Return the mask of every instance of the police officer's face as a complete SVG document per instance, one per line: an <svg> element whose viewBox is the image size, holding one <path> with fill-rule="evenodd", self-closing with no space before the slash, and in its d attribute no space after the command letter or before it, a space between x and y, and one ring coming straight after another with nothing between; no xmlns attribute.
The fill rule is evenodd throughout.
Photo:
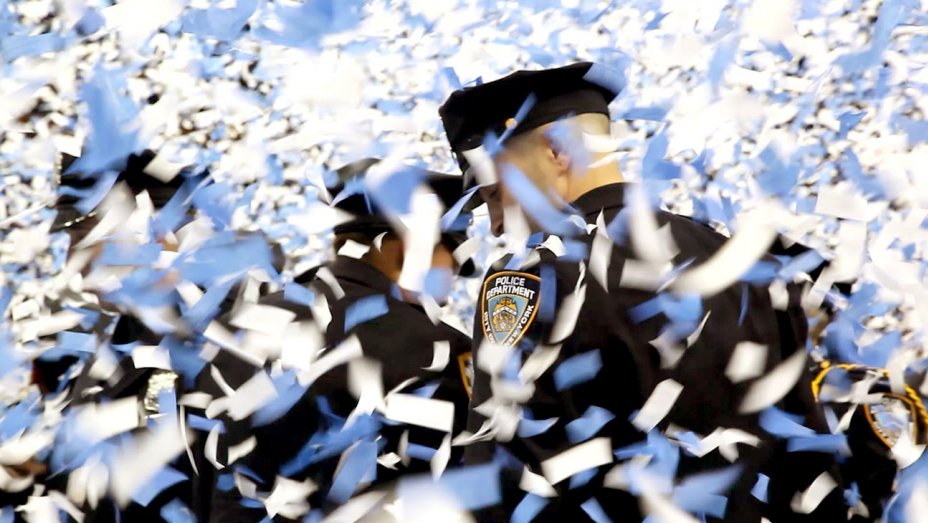
<svg viewBox="0 0 928 523"><path fill-rule="evenodd" d="M559 165L554 152L542 141L532 140L518 143L495 157L494 164L498 178L508 169L515 169L522 173L531 183L540 189L543 193L561 195L561 179ZM498 183L480 188L480 195L487 205L491 223L491 231L496 237L504 233L504 208L519 208L520 204L518 198L507 186L504 180Z"/></svg>

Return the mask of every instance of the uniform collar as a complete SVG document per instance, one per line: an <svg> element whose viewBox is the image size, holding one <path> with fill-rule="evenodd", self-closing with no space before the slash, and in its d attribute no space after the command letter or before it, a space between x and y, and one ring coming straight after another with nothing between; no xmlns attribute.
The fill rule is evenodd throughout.
<svg viewBox="0 0 928 523"><path fill-rule="evenodd" d="M329 268L337 279L349 280L370 288L387 294L391 294L393 289L393 284L389 278L383 273L366 262L356 259L344 256L337 256L329 266Z"/></svg>
<svg viewBox="0 0 928 523"><path fill-rule="evenodd" d="M624 206L626 190L633 184L623 182L608 184L594 189L582 195L572 203L572 207L588 218L592 217L595 219L600 212L607 209L620 208Z"/></svg>

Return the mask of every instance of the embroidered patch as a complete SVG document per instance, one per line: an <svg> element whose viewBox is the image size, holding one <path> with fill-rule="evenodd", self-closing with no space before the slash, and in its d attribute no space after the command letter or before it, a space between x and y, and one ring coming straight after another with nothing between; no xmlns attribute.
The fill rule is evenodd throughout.
<svg viewBox="0 0 928 523"><path fill-rule="evenodd" d="M894 447L903 433L907 433L913 441L918 441L917 426L915 419L915 409L910 400L906 397L888 393L884 393L878 402L865 405L866 417L876 435L889 447Z"/></svg>
<svg viewBox="0 0 928 523"><path fill-rule="evenodd" d="M506 346L514 346L523 336L531 324L537 312L540 284L540 278L534 275L518 272L504 271L492 275L484 282L481 301L481 314L484 336L491 342Z"/></svg>
<svg viewBox="0 0 928 523"><path fill-rule="evenodd" d="M474 378L474 365L471 351L459 355L457 359L462 381L469 398L472 396L472 389Z"/></svg>

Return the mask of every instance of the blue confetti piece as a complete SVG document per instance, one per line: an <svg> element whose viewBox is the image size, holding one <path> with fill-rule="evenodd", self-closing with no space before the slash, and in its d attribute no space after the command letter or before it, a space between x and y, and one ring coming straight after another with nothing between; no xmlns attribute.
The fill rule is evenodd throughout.
<svg viewBox="0 0 928 523"><path fill-rule="evenodd" d="M584 80L607 89L615 93L621 93L625 88L627 84L627 80L624 72L631 63L631 58L621 52L618 59L614 62L615 68L604 65L601 63L594 63L584 75Z"/></svg>
<svg viewBox="0 0 928 523"><path fill-rule="evenodd" d="M194 430L206 432L211 431L214 427L219 426L218 433L223 434L226 432L225 425L221 419L212 419L188 413L186 422L188 427Z"/></svg>
<svg viewBox="0 0 928 523"><path fill-rule="evenodd" d="M456 498L460 507L466 510L476 510L497 504L501 501L500 478L500 470L497 464L490 464L464 467L447 471L437 482ZM431 482L431 478L425 481Z"/></svg>
<svg viewBox="0 0 928 523"><path fill-rule="evenodd" d="M470 220L470 216L461 214L464 205L468 203L476 192L479 190L479 187L474 187L469 190L450 208L445 212L440 221L440 226L442 231L459 231L466 230L467 225Z"/></svg>
<svg viewBox="0 0 928 523"><path fill-rule="evenodd" d="M588 259L589 251L589 246L588 242L567 238L563 238L563 242L565 253L559 258L564 261L575 261L573 262L585 261Z"/></svg>
<svg viewBox="0 0 928 523"><path fill-rule="evenodd" d="M876 66L882 62L882 55L889 45L893 29L905 20L913 6L910 2L903 0L886 0L881 3L877 20L873 27L869 47L863 51L845 54L836 60L836 64L842 68L845 74L859 73Z"/></svg>
<svg viewBox="0 0 928 523"><path fill-rule="evenodd" d="M531 438L546 432L558 422L558 418L551 418L540 420L533 420L524 416L519 420L518 433L519 437L524 438Z"/></svg>
<svg viewBox="0 0 928 523"><path fill-rule="evenodd" d="M745 319L749 308L750 300L750 288L746 285L742 285L741 294L741 299L739 317L738 322L739 326L743 325L744 319Z"/></svg>
<svg viewBox="0 0 928 523"><path fill-rule="evenodd" d="M235 479L233 474L220 474L216 481L216 486L219 490L224 492L228 492L235 487Z"/></svg>
<svg viewBox="0 0 928 523"><path fill-rule="evenodd" d="M725 74L730 64L734 61L739 45L739 39L737 33L727 37L717 46L708 66L707 76L714 93L717 96Z"/></svg>
<svg viewBox="0 0 928 523"><path fill-rule="evenodd" d="M375 188L365 184L365 192L376 204L380 211L389 215L401 215L411 213L411 203L410 198L416 188L420 186L425 178L425 171L412 167L404 167L389 175L389 178L381 183Z"/></svg>
<svg viewBox="0 0 928 523"><path fill-rule="evenodd" d="M641 173L644 178L652 178L656 167L662 161L663 161L667 151L669 142L665 132L661 132L649 139L647 149L642 160Z"/></svg>
<svg viewBox="0 0 928 523"><path fill-rule="evenodd" d="M262 269L272 275L278 274L273 266L271 251L265 240L260 235L250 235L238 238L231 232L224 232L212 237L194 251L180 255L172 266L177 269L185 280L206 288L232 277L239 277L252 269Z"/></svg>
<svg viewBox="0 0 928 523"><path fill-rule="evenodd" d="M557 290L557 281L555 269L550 265L544 264L539 269L539 275L541 279L539 293L539 308L538 317L540 322L548 322L553 320L556 312L556 302L555 298Z"/></svg>
<svg viewBox="0 0 928 523"><path fill-rule="evenodd" d="M612 520L608 517L598 501L594 498L590 498L580 505L581 507L588 516L596 523L612 523Z"/></svg>
<svg viewBox="0 0 928 523"><path fill-rule="evenodd" d="M799 173L799 168L798 164L790 162L786 159L782 158L773 146L769 146L758 156L764 165L764 172L756 178L760 187L769 195L774 196L784 197L788 196L796 185Z"/></svg>
<svg viewBox="0 0 928 523"><path fill-rule="evenodd" d="M413 443L409 443L406 450L406 454L411 458L424 461L430 461L434 456L437 450L434 448L419 444Z"/></svg>
<svg viewBox="0 0 928 523"><path fill-rule="evenodd" d="M41 359L51 361L56 361L66 355L80 355L92 353L96 351L96 345L97 341L95 336L90 333L67 331L59 333L54 351L50 351L42 355ZM53 355L49 354L52 352L56 353Z"/></svg>
<svg viewBox="0 0 928 523"><path fill-rule="evenodd" d="M669 13L660 12L655 14L654 18L645 26L645 30L648 31L655 30L659 28L662 21Z"/></svg>
<svg viewBox="0 0 928 523"><path fill-rule="evenodd" d="M805 437L810 437L815 435L815 431L802 425L800 417L785 412L775 407L766 408L760 415L759 420L760 427L772 435L782 438Z"/></svg>
<svg viewBox="0 0 928 523"><path fill-rule="evenodd" d="M616 417L610 411L594 405L589 407L581 417L570 422L565 428L568 439L571 443L578 443L594 436L608 423Z"/></svg>
<svg viewBox="0 0 928 523"><path fill-rule="evenodd" d="M0 441L5 441L13 437L34 424L38 417L38 413L35 408L38 400L38 395L34 393L21 401L2 411L2 416L0 416Z"/></svg>
<svg viewBox="0 0 928 523"><path fill-rule="evenodd" d="M315 293L311 290L304 286L294 282L290 282L285 285L284 292L284 297L286 301L299 304L306 306L311 306L315 301Z"/></svg>
<svg viewBox="0 0 928 523"><path fill-rule="evenodd" d="M518 504L513 512L511 519L511 523L531 523L550 501L542 497L529 493Z"/></svg>
<svg viewBox="0 0 928 523"><path fill-rule="evenodd" d="M5 286L0 290L0 317L5 317L7 309L8 308L13 296L12 290L9 287Z"/></svg>
<svg viewBox="0 0 928 523"><path fill-rule="evenodd" d="M177 190L163 207L158 210L152 220L151 229L154 236L161 237L176 230L181 223L186 219L191 202L191 196L195 187L205 182L197 177L189 177Z"/></svg>
<svg viewBox="0 0 928 523"><path fill-rule="evenodd" d="M454 275L451 269L443 268L432 268L427 271L423 283L423 291L424 295L431 297L439 304L446 302L452 290L452 286L454 282Z"/></svg>
<svg viewBox="0 0 928 523"><path fill-rule="evenodd" d="M725 509L728 505L728 499L722 493L728 491L741 474L741 467L734 466L721 470L699 474L686 478L673 492L673 501L681 508L690 512L722 518L725 516Z"/></svg>
<svg viewBox="0 0 928 523"><path fill-rule="evenodd" d="M349 305L345 314L345 325L344 330L346 333L359 324L367 322L384 315L390 310L384 295L376 295L362 298Z"/></svg>
<svg viewBox="0 0 928 523"><path fill-rule="evenodd" d="M46 33L37 35L19 35L7 36L0 40L0 52L8 63L12 62L18 58L25 57L35 56L48 53L58 52L65 48L68 42L66 38L56 33Z"/></svg>
<svg viewBox="0 0 928 523"><path fill-rule="evenodd" d="M518 123L522 122L530 112L536 101L537 97L532 93L530 93L523 102L513 117L516 123L516 125L508 127L499 138L499 143L504 143L515 131L518 127Z"/></svg>
<svg viewBox="0 0 928 523"><path fill-rule="evenodd" d="M787 445L788 452L815 452L850 454L850 450L846 434L822 434L809 437L799 437L790 439Z"/></svg>
<svg viewBox="0 0 928 523"><path fill-rule="evenodd" d="M662 106L647 106L645 107L634 107L626 111L620 115L620 119L633 120L640 120L662 122L666 121L666 116L670 108Z"/></svg>
<svg viewBox="0 0 928 523"><path fill-rule="evenodd" d="M313 0L315 1L292 5L273 4L267 9L262 11L262 23L251 31L256 37L282 46L312 48L318 45L319 39L327 34L348 30L359 22L364 4L362 0Z"/></svg>
<svg viewBox="0 0 928 523"><path fill-rule="evenodd" d="M150 265L157 261L162 250L160 245L156 243L152 243L140 245L123 243L106 242L103 246L102 252L96 261L102 265L115 266L145 266Z"/></svg>
<svg viewBox="0 0 928 523"><path fill-rule="evenodd" d="M80 199L74 207L82 213L87 214L97 207L105 198L113 187L118 176L117 172L107 172L96 177L96 181L91 189L81 192L75 190L75 193Z"/></svg>
<svg viewBox="0 0 928 523"><path fill-rule="evenodd" d="M453 67L442 67L439 72L442 78L446 80L452 90L458 90L462 88L461 82L458 76Z"/></svg>
<svg viewBox="0 0 928 523"><path fill-rule="evenodd" d="M751 284L760 284L769 283L778 277L780 269L780 265L766 260L761 260L757 262L739 278L739 281Z"/></svg>
<svg viewBox="0 0 928 523"><path fill-rule="evenodd" d="M885 368L888 361L895 349L903 346L901 331L894 331L883 335L876 341L860 349L860 355L863 362L870 366L880 368Z"/></svg>
<svg viewBox="0 0 928 523"><path fill-rule="evenodd" d="M858 483L852 482L849 488L844 490L844 498L847 506L852 507L856 506L861 500Z"/></svg>
<svg viewBox="0 0 928 523"><path fill-rule="evenodd" d="M372 481L376 479L377 454L377 443L370 441L361 441L343 456L340 468L335 477L327 496L328 499L337 503L345 503L356 490L361 481Z"/></svg>
<svg viewBox="0 0 928 523"><path fill-rule="evenodd" d="M577 473L570 477L568 485L568 489L572 490L580 488L588 484L598 473L598 469L592 468Z"/></svg>
<svg viewBox="0 0 928 523"><path fill-rule="evenodd" d="M236 206L235 201L235 190L229 183L215 183L202 187L193 194L193 202L195 206L212 220L219 230L231 228L232 218Z"/></svg>
<svg viewBox="0 0 928 523"><path fill-rule="evenodd" d="M865 112L846 112L838 117L840 128L838 136L839 139L845 139L850 131L854 129L863 119L867 113Z"/></svg>
<svg viewBox="0 0 928 523"><path fill-rule="evenodd" d="M235 7L223 9L214 6L206 9L188 9L182 20L182 31L204 37L214 38L221 41L233 41L240 36L246 23L255 11L258 5L258 0L237 0Z"/></svg>
<svg viewBox="0 0 928 523"><path fill-rule="evenodd" d="M203 331L207 326L220 311L220 307L236 282L231 280L212 287L207 290L201 297L182 317L192 329L197 332Z"/></svg>
<svg viewBox="0 0 928 523"><path fill-rule="evenodd" d="M768 503L768 493L770 478L759 472L757 480L751 491L751 493L755 498L764 503Z"/></svg>
<svg viewBox="0 0 928 523"><path fill-rule="evenodd" d="M151 501L160 493L166 489L187 479L186 475L169 466L165 466L149 481L138 490L132 496L133 501L143 506L148 506Z"/></svg>
<svg viewBox="0 0 928 523"><path fill-rule="evenodd" d="M920 120L917 121L906 118L902 118L899 123L899 126L906 134L908 138L908 144L910 148L920 144L928 142L928 122Z"/></svg>
<svg viewBox="0 0 928 523"><path fill-rule="evenodd" d="M197 523L197 519L193 512L182 502L177 498L166 505L161 509L160 514L166 523Z"/></svg>
<svg viewBox="0 0 928 523"><path fill-rule="evenodd" d="M594 378L599 372L602 366L601 352L597 349L591 351L576 355L569 358L560 363L554 372L554 379L557 390L562 391L581 383L586 382Z"/></svg>
<svg viewBox="0 0 928 523"><path fill-rule="evenodd" d="M158 402L159 414L165 417L172 417L176 418L178 411L176 389L172 387L160 391L158 397Z"/></svg>
<svg viewBox="0 0 928 523"><path fill-rule="evenodd" d="M356 442L362 440L376 436L379 432L381 425L378 421L370 416L360 416L353 424L346 428L327 433L316 434L309 440L295 457L280 467L280 474L287 476L291 476L304 470L314 464L338 455Z"/></svg>
<svg viewBox="0 0 928 523"><path fill-rule="evenodd" d="M780 274L784 281L792 281L798 274L803 273L809 274L819 267L825 260L816 250L810 250L794 257L781 269Z"/></svg>
<svg viewBox="0 0 928 523"><path fill-rule="evenodd" d="M89 7L74 27L81 36L88 36L96 33L105 27L105 18L100 14L98 10Z"/></svg>
<svg viewBox="0 0 928 523"><path fill-rule="evenodd" d="M96 64L91 79L80 88L80 97L87 105L91 131L80 158L73 163L67 172L95 173L123 167L129 155L137 151L138 141L138 132L136 125L138 110L134 105L130 97L121 96L117 90L117 83L120 79L115 76L115 72L107 70L100 64Z"/></svg>
<svg viewBox="0 0 928 523"><path fill-rule="evenodd" d="M165 336L158 345L167 348L170 358L172 369L184 378L184 382L188 387L192 386L197 376L206 365L206 361L199 356L199 349L193 346L188 346L182 341L172 336Z"/></svg>
<svg viewBox="0 0 928 523"><path fill-rule="evenodd" d="M506 163L503 168L500 176L508 191L519 199L521 206L528 216L536 222L544 231L560 235L568 235L572 230L567 215L553 206L546 195L517 168L511 164Z"/></svg>

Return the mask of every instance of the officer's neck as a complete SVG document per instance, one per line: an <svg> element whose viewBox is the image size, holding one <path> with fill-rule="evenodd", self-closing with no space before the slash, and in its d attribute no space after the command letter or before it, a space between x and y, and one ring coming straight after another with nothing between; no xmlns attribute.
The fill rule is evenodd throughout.
<svg viewBox="0 0 928 523"><path fill-rule="evenodd" d="M604 186L623 182L624 178L616 162L612 161L602 165L596 165L596 159L592 164L594 166L582 172L578 172L573 169L569 174L570 178L566 186L566 193L564 196L565 201L570 203L574 202L582 196L594 190Z"/></svg>

